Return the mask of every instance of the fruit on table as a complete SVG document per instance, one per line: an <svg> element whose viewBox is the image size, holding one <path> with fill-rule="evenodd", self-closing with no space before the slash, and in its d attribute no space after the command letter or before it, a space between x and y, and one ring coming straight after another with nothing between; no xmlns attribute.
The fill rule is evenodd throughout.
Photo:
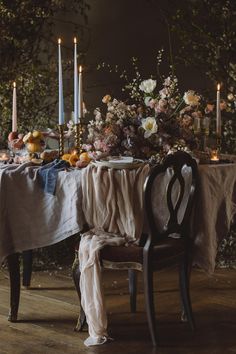
<svg viewBox="0 0 236 354"><path fill-rule="evenodd" d="M30 143L33 142L33 136L31 132L27 133L23 138L23 141L26 145L26 143Z"/></svg>
<svg viewBox="0 0 236 354"><path fill-rule="evenodd" d="M30 153L41 152L42 150L42 144L41 146L40 142L30 142L32 143L27 143L27 149Z"/></svg>
<svg viewBox="0 0 236 354"><path fill-rule="evenodd" d="M18 132L10 132L8 136L8 140L9 142L14 140L18 138Z"/></svg>
<svg viewBox="0 0 236 354"><path fill-rule="evenodd" d="M65 154L61 157L62 160L69 161L69 160L71 156L71 154L69 153Z"/></svg>
<svg viewBox="0 0 236 354"><path fill-rule="evenodd" d="M35 131L27 133L23 138L23 142L27 145L27 149L30 153L41 152L44 148L45 142L44 144L43 134L39 131L35 130Z"/></svg>
<svg viewBox="0 0 236 354"><path fill-rule="evenodd" d="M81 160L78 160L76 163L76 167L79 168L83 168L87 166L89 162Z"/></svg>
<svg viewBox="0 0 236 354"><path fill-rule="evenodd" d="M82 152L80 155L75 151L71 153L67 153L62 156L61 159L69 162L71 166L80 168L85 167L88 165L91 160L91 159L88 152Z"/></svg>
<svg viewBox="0 0 236 354"><path fill-rule="evenodd" d="M19 149L19 150L23 148L24 147L24 143L22 139L19 138L12 141L12 148L15 149Z"/></svg>
<svg viewBox="0 0 236 354"><path fill-rule="evenodd" d="M40 158L45 162L47 163L52 161L56 159L57 157L58 159L58 152L57 150L54 150L50 151L45 151L40 154Z"/></svg>
<svg viewBox="0 0 236 354"><path fill-rule="evenodd" d="M70 156L69 161L70 165L74 167L76 166L76 163L79 159L79 157L77 153L72 153Z"/></svg>
<svg viewBox="0 0 236 354"><path fill-rule="evenodd" d="M79 157L79 159L80 161L89 162L91 161L91 159L88 152L82 152Z"/></svg>
<svg viewBox="0 0 236 354"><path fill-rule="evenodd" d="M43 139L43 135L40 131L34 130L36 131L33 131L32 135L34 139L39 139L39 140Z"/></svg>

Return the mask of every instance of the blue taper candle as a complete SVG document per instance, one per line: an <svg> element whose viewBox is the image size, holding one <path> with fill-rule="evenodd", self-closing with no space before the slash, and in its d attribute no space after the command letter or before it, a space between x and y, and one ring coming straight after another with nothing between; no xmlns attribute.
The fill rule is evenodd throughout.
<svg viewBox="0 0 236 354"><path fill-rule="evenodd" d="M58 109L59 125L65 124L64 123L64 109L63 90L63 86L62 73L62 69L61 50L61 40L59 37L58 42L58 71L59 89L59 104Z"/></svg>

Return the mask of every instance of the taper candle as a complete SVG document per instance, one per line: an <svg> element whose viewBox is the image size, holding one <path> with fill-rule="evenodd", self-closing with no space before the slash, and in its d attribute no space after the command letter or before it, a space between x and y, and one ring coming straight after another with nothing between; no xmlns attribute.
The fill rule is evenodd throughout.
<svg viewBox="0 0 236 354"><path fill-rule="evenodd" d="M13 85L13 93L12 110L12 132L16 132L17 130L17 104L16 87L16 82L14 82Z"/></svg>
<svg viewBox="0 0 236 354"><path fill-rule="evenodd" d="M78 124L78 76L77 59L77 40L78 39L74 38L74 123L77 124Z"/></svg>
<svg viewBox="0 0 236 354"><path fill-rule="evenodd" d="M221 137L221 117L220 100L220 84L217 84L217 92L216 109L216 133L218 137Z"/></svg>
<svg viewBox="0 0 236 354"><path fill-rule="evenodd" d="M65 124L64 123L64 109L63 90L63 86L62 73L62 69L61 50L61 40L59 37L58 42L58 73L59 91L59 98L58 111L59 125Z"/></svg>
<svg viewBox="0 0 236 354"><path fill-rule="evenodd" d="M78 99L79 115L79 119L83 118L83 94L82 77L82 67L80 64L79 71L79 92Z"/></svg>

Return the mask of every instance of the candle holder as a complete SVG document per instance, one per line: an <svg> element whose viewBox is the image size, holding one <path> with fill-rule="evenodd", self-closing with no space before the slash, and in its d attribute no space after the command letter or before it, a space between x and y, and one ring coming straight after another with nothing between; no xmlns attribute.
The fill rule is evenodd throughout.
<svg viewBox="0 0 236 354"><path fill-rule="evenodd" d="M82 138L82 123L76 123L75 126L75 147L79 154L80 152L81 154Z"/></svg>
<svg viewBox="0 0 236 354"><path fill-rule="evenodd" d="M205 151L207 150L208 141L210 124L210 118L208 117L198 118L200 117L195 117L194 122L194 127L193 125L194 131L194 133L198 138L200 145L200 150Z"/></svg>
<svg viewBox="0 0 236 354"><path fill-rule="evenodd" d="M221 149L221 137L218 133L216 136L216 143L218 151L222 150Z"/></svg>
<svg viewBox="0 0 236 354"><path fill-rule="evenodd" d="M59 135L59 157L63 156L64 154L64 124L60 124L58 125Z"/></svg>

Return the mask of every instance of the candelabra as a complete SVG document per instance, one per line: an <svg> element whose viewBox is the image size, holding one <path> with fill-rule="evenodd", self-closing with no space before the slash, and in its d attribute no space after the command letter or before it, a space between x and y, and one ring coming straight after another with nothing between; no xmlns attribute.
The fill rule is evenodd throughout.
<svg viewBox="0 0 236 354"><path fill-rule="evenodd" d="M81 154L82 138L82 123L79 123L75 124L75 147L79 154L80 152Z"/></svg>
<svg viewBox="0 0 236 354"><path fill-rule="evenodd" d="M221 135L219 134L217 134L216 139L216 143L218 151L222 150L221 149L221 141L222 143L221 139Z"/></svg>
<svg viewBox="0 0 236 354"><path fill-rule="evenodd" d="M64 153L64 124L60 124L58 125L59 135L59 157L61 157Z"/></svg>

